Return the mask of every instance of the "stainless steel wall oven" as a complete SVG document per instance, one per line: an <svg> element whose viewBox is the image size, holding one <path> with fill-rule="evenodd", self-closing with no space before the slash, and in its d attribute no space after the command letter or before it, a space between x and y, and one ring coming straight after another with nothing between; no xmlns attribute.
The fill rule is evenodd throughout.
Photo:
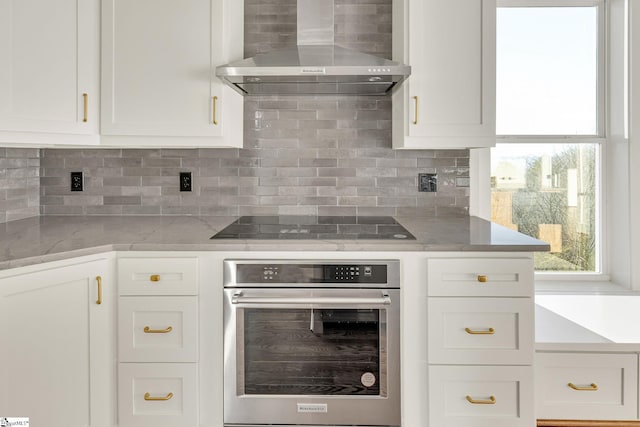
<svg viewBox="0 0 640 427"><path fill-rule="evenodd" d="M356 261L350 260L328 261L290 260L224 260L224 426L400 426L400 297L399 262L395 260Z"/></svg>

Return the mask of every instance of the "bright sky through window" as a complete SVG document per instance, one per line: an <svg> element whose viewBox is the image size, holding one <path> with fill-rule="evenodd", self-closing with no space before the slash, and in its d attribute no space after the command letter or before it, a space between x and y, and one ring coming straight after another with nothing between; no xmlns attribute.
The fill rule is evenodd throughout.
<svg viewBox="0 0 640 427"><path fill-rule="evenodd" d="M549 7L521 8L497 8L497 135L597 135L597 33L598 27L596 7Z"/></svg>

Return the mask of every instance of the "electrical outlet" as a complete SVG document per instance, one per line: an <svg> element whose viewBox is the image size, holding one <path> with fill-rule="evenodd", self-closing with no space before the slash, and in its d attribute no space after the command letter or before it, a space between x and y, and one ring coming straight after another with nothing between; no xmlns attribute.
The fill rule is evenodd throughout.
<svg viewBox="0 0 640 427"><path fill-rule="evenodd" d="M418 184L419 182L418 188L419 192L437 192L437 174L428 174L418 174Z"/></svg>
<svg viewBox="0 0 640 427"><path fill-rule="evenodd" d="M83 191L83 172L71 172L70 175L70 191Z"/></svg>
<svg viewBox="0 0 640 427"><path fill-rule="evenodd" d="M183 192L191 192L192 190L192 173L190 172L180 172L180 191Z"/></svg>

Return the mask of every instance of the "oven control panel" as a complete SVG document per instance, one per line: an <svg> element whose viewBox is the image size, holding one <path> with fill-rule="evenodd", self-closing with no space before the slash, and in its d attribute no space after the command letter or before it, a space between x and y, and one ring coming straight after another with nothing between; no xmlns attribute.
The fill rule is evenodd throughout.
<svg viewBox="0 0 640 427"><path fill-rule="evenodd" d="M227 271L234 279L232 285L225 280L225 286L253 284L292 284L302 285L325 284L362 284L391 285L388 287L395 287L389 281L389 266L387 262L369 263L296 263L264 262L243 262L239 260L233 262L232 271Z"/></svg>

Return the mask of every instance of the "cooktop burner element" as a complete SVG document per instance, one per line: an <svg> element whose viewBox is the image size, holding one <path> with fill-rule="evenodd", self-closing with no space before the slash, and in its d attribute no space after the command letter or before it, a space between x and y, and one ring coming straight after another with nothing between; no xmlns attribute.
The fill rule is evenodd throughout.
<svg viewBox="0 0 640 427"><path fill-rule="evenodd" d="M342 240L381 239L415 240L414 236L410 233L392 217L388 216L242 216L210 239L321 239L329 240L336 239Z"/></svg>

